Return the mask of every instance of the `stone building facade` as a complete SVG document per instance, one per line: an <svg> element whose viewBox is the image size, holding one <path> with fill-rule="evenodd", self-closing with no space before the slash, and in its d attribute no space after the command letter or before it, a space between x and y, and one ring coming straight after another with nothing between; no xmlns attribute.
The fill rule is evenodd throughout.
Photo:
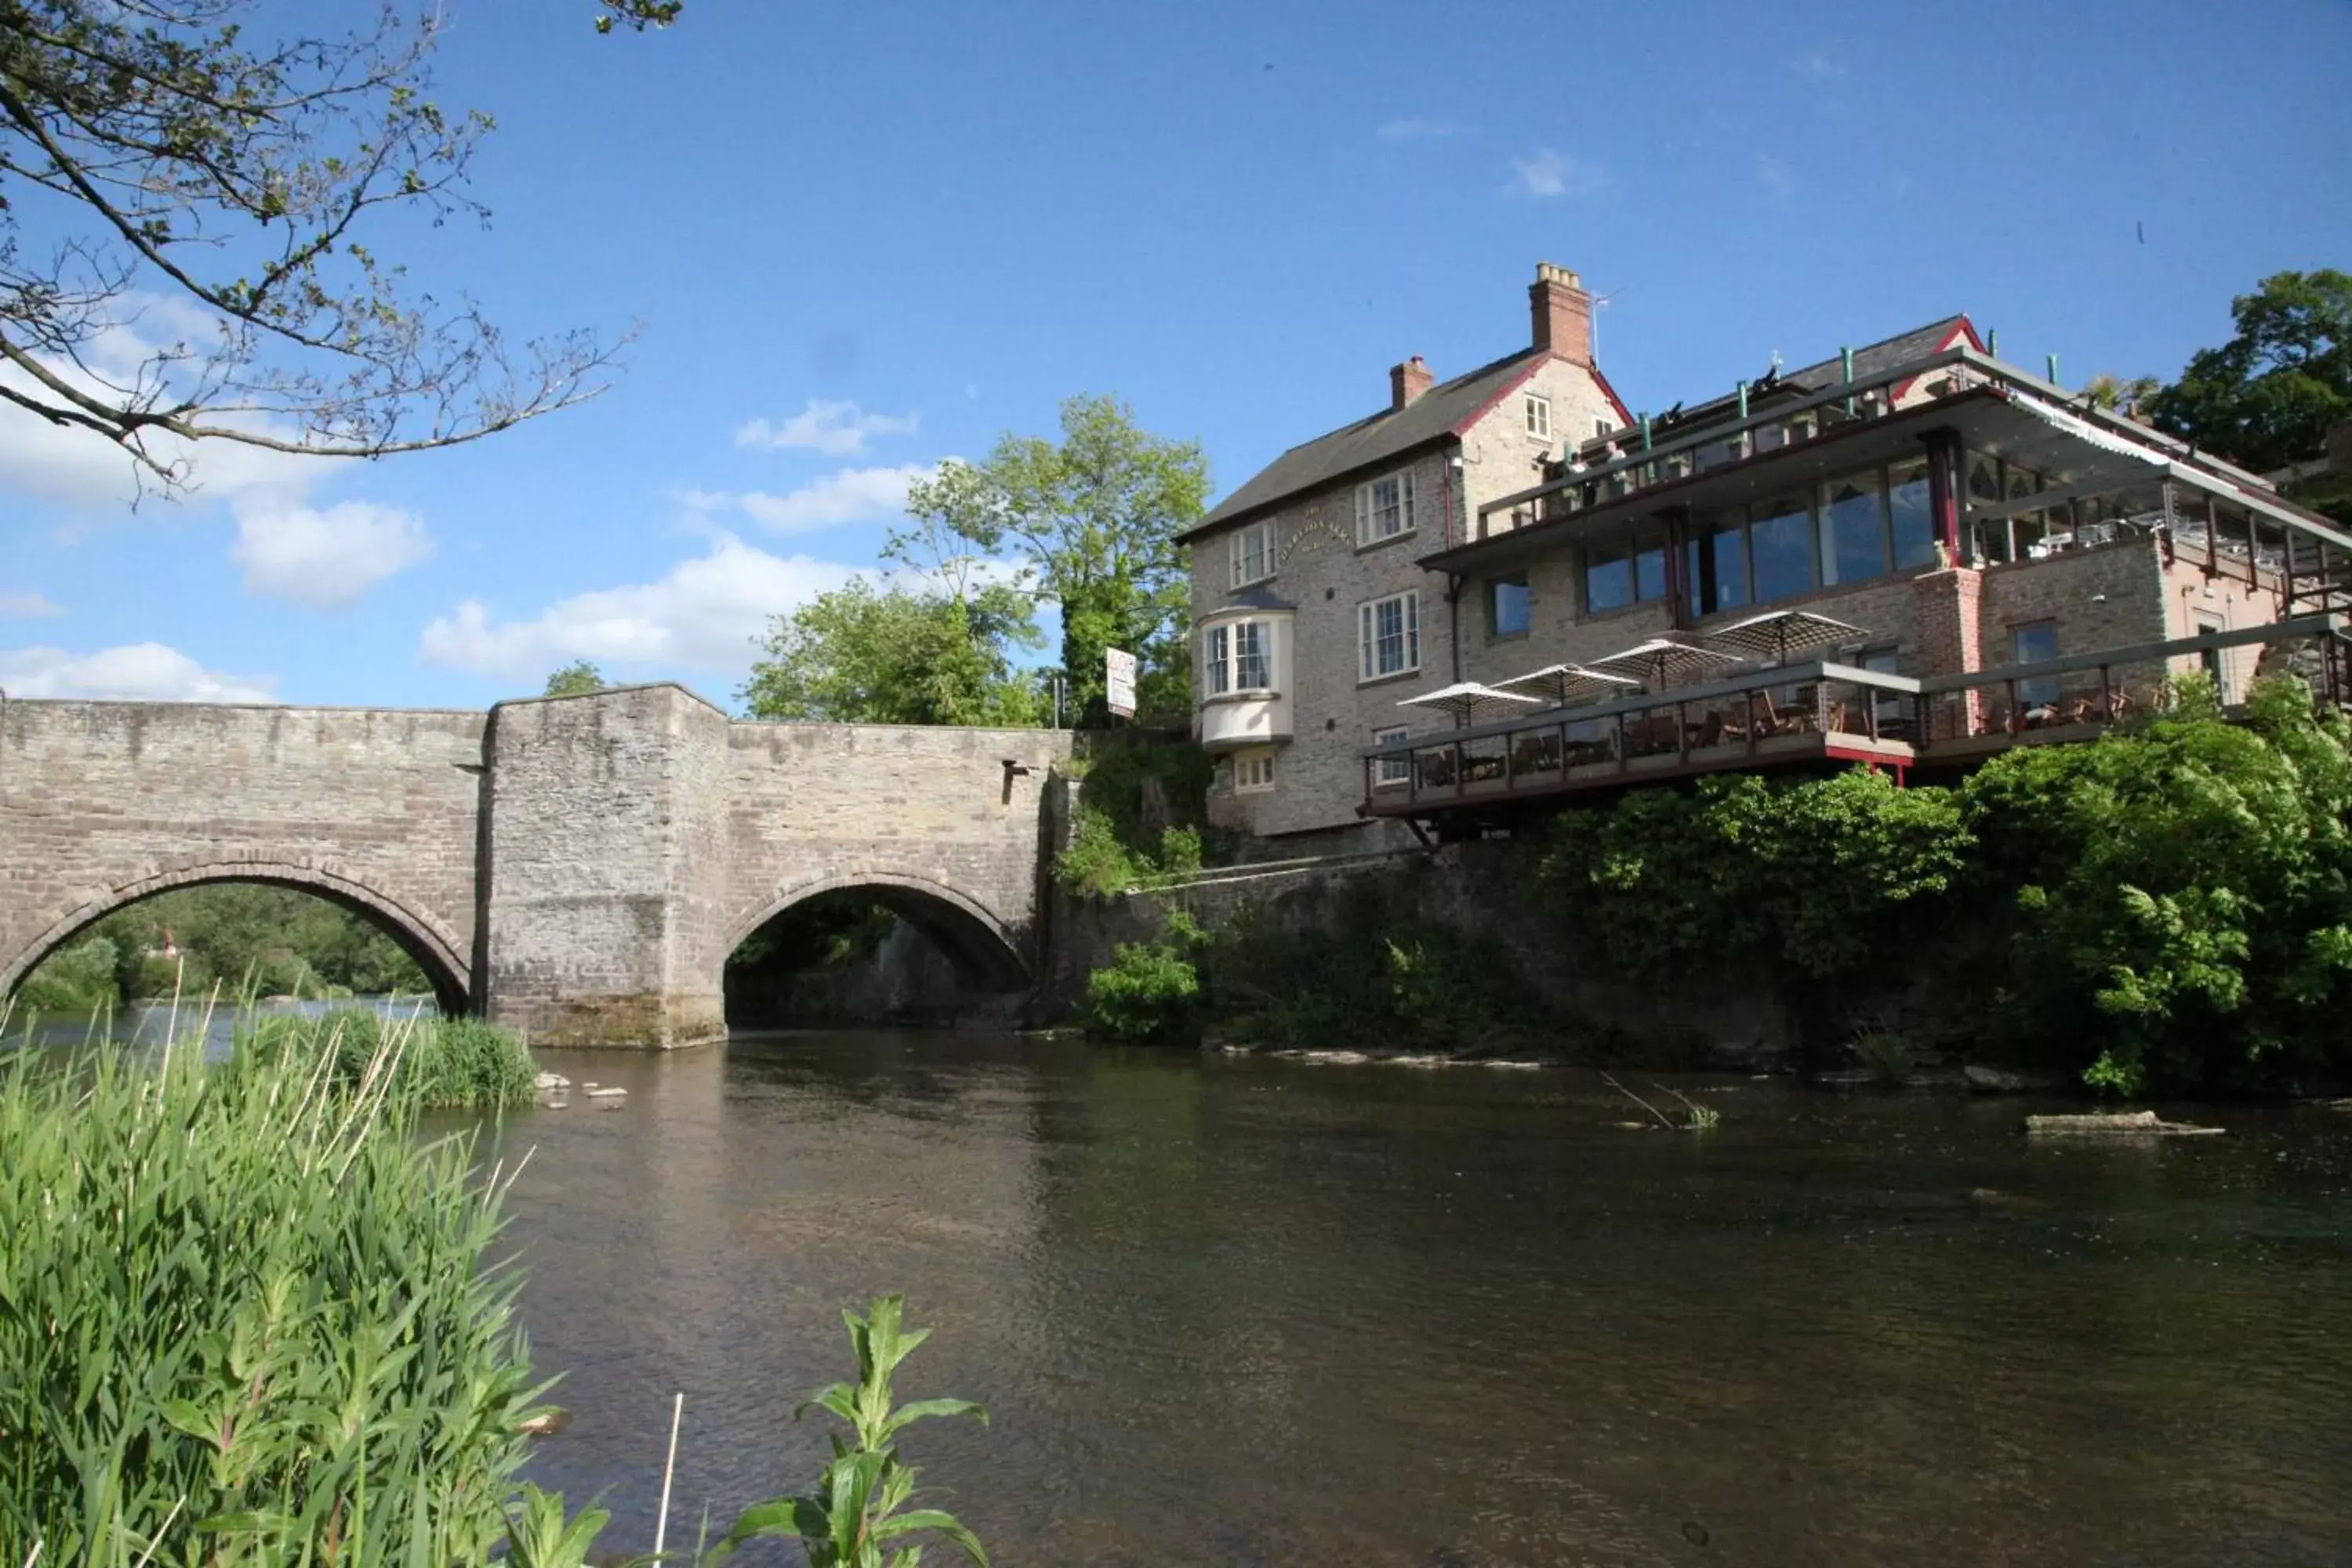
<svg viewBox="0 0 2352 1568"><path fill-rule="evenodd" d="M1836 659L1897 677L1948 678L2265 626L2300 615L2352 608L2352 538L2249 474L1996 361L1964 315L1942 320L1653 418L1630 415L1591 362L1589 300L1571 272L1546 264L1531 289L1532 346L1439 386L1417 357L1393 368L1389 409L1286 452L1190 531L1200 737L1221 759L1211 818L1269 839L1333 834L1370 848L1400 828L1381 793L1412 788L1413 763L1366 756L1367 747L1448 730L1453 719L1398 701L1461 682L1496 687L1552 664L1594 662L1660 636L1695 640L1748 618L1797 610L1843 625ZM1998 678L1940 700L1943 724L1962 738L2049 722L2099 684L2097 666L2024 682ZM2201 665L2233 701L2252 679L2262 649L2247 644L2108 668L2108 688L2140 694Z"/></svg>
<svg viewBox="0 0 2352 1568"><path fill-rule="evenodd" d="M1227 499L1188 534L1202 739L1221 758L1210 801L1212 821L1268 837L1357 828L1362 748L1409 721L1398 700L1452 679L1493 639L1486 604L1458 602L1418 558L1462 540L1481 505L1537 482L1559 442L1622 426L1628 416L1591 362L1591 299L1573 272L1547 264L1530 289L1530 346L1442 384L1416 356L1392 368L1388 408L1288 454ZM1246 663L1239 650L1245 637L1265 639L1266 658Z"/></svg>

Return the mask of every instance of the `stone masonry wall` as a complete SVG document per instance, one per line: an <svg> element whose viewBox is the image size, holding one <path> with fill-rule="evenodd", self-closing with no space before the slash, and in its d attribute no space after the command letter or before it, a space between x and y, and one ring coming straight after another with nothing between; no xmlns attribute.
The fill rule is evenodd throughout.
<svg viewBox="0 0 2352 1568"><path fill-rule="evenodd" d="M299 885L372 913L426 964L450 1006L475 1006L542 1044L689 1045L722 1035L724 963L743 936L791 901L835 887L870 887L991 985L1022 988L1040 968L1046 784L1071 758L1068 732L738 723L680 687L660 685L501 704L489 714L0 700L0 993L70 932L130 900L184 883L243 879Z"/></svg>
<svg viewBox="0 0 2352 1568"><path fill-rule="evenodd" d="M467 1001L476 936L475 875L485 714L458 712L0 700L0 993L79 927L131 900L176 886L229 879L294 884L373 912L425 966L448 1002Z"/></svg>
<svg viewBox="0 0 2352 1568"><path fill-rule="evenodd" d="M1396 706L1400 699L1470 677L1468 664L1486 637L1480 585L1465 582L1459 605L1449 603L1447 578L1421 567L1418 559L1458 538L1478 504L1538 482L1540 456L1570 434L1580 439L1612 410L1587 369L1558 359L1539 363L1524 386L1502 396L1456 443L1446 442L1391 468L1365 471L1298 498L1272 515L1279 569L1263 587L1296 605L1290 668L1276 674L1290 693L1294 736L1277 753L1276 786L1265 793L1235 794L1228 771L1222 769L1208 803L1212 822L1264 836L1349 830L1370 849L1402 833L1395 824L1362 824L1354 813L1364 785L1360 752L1385 728L1428 728L1427 717ZM1419 592L1420 663L1416 670L1368 681L1360 679L1358 612L1363 604L1410 589ZM1355 542L1355 496L1359 482L1406 468L1413 473L1417 525L1412 534L1360 548ZM1228 603L1228 546L1222 530L1193 544L1192 611L1196 619ZM1553 435L1548 442L1526 433L1523 396L1531 390L1550 399Z"/></svg>

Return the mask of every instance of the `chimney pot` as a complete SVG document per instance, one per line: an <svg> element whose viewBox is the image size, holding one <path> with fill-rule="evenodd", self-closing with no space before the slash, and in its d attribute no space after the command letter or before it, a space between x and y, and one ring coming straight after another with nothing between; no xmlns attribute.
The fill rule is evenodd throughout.
<svg viewBox="0 0 2352 1568"><path fill-rule="evenodd" d="M1416 354L1391 369L1391 412L1403 409L1431 389L1434 381L1433 374L1420 355Z"/></svg>
<svg viewBox="0 0 2352 1568"><path fill-rule="evenodd" d="M1536 280L1529 289L1533 346L1556 357L1589 366L1592 363L1591 339L1591 300L1575 271L1547 261L1538 264Z"/></svg>

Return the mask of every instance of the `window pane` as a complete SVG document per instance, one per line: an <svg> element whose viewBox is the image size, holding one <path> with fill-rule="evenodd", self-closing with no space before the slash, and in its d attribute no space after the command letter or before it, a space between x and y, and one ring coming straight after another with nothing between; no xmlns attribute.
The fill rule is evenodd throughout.
<svg viewBox="0 0 2352 1568"><path fill-rule="evenodd" d="M1664 598L1666 591L1664 535L1662 530L1645 530L1636 533L1633 562L1635 598L1644 602Z"/></svg>
<svg viewBox="0 0 2352 1568"><path fill-rule="evenodd" d="M1522 636L1528 631L1530 620L1530 595L1524 574L1515 575L1492 581L1489 585L1489 618L1490 635L1496 637Z"/></svg>
<svg viewBox="0 0 2352 1568"><path fill-rule="evenodd" d="M1926 459L1922 458L1895 465L1889 475L1895 569L1905 570L1931 564L1936 558L1936 534Z"/></svg>
<svg viewBox="0 0 2352 1568"><path fill-rule="evenodd" d="M2011 629L2011 663L2025 664L2056 658L2059 651L2055 621L2042 621L2018 626ZM2021 680L2018 684L2019 700L2029 706L2055 702L2059 694L2059 679L2053 676Z"/></svg>
<svg viewBox="0 0 2352 1568"><path fill-rule="evenodd" d="M1750 534L1754 577L1754 602L1762 603L1809 591L1814 586L1811 511L1809 503L1803 497L1791 497L1757 504L1751 510Z"/></svg>
<svg viewBox="0 0 2352 1568"><path fill-rule="evenodd" d="M1397 756L1380 759L1374 765L1375 784L1381 786L1403 784L1411 781L1411 754L1400 752ZM1375 745L1402 740L1408 732L1402 726L1375 731L1373 737Z"/></svg>
<svg viewBox="0 0 2352 1568"><path fill-rule="evenodd" d="M1824 584L1858 583L1885 574L1889 570L1887 541L1879 472L1874 470L1830 481L1822 486L1822 557Z"/></svg>
<svg viewBox="0 0 2352 1568"><path fill-rule="evenodd" d="M2015 553L2021 558L2029 555L2046 532L2042 512L2033 511L2020 514L2011 520L2010 525ZM2004 491L2009 500L2015 500L2033 496L2042 488L2040 476L2031 470L2004 464Z"/></svg>
<svg viewBox="0 0 2352 1568"><path fill-rule="evenodd" d="M1206 688L1211 694L1221 694L1230 689L1230 673L1228 660L1228 627L1215 626L1207 631L1204 643L1203 666Z"/></svg>
<svg viewBox="0 0 2352 1568"><path fill-rule="evenodd" d="M1265 689L1272 687L1269 626L1265 622L1242 622L1234 627L1235 666L1234 685L1237 689Z"/></svg>
<svg viewBox="0 0 2352 1568"><path fill-rule="evenodd" d="M1633 604L1633 576L1630 551L1626 542L1622 540L1611 542L1594 542L1585 550L1585 608L1588 615L1622 608Z"/></svg>

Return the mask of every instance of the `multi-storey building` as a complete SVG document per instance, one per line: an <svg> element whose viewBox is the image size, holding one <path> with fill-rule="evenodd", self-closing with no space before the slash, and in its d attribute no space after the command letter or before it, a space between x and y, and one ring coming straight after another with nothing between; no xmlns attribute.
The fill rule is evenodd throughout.
<svg viewBox="0 0 2352 1568"><path fill-rule="evenodd" d="M2252 678L2268 628L2352 610L2352 537L2249 474L1999 361L1961 315L1653 417L1630 415L1591 361L1591 300L1572 272L1545 264L1532 288L1532 346L1444 384L1415 357L1394 368L1387 409L1285 453L1190 530L1200 737L1221 759L1212 819L1268 837L1439 815L1473 799L1544 797L1625 775L1852 756L1905 765L1980 757L1989 746L2093 731L2168 673L2204 665L2231 698ZM1843 641L1788 679L1776 710L1764 676L1465 728L1399 700L1456 682L1497 685L1558 662L1586 663L1660 636L1700 644L1733 624L1789 608L1839 624Z"/></svg>

